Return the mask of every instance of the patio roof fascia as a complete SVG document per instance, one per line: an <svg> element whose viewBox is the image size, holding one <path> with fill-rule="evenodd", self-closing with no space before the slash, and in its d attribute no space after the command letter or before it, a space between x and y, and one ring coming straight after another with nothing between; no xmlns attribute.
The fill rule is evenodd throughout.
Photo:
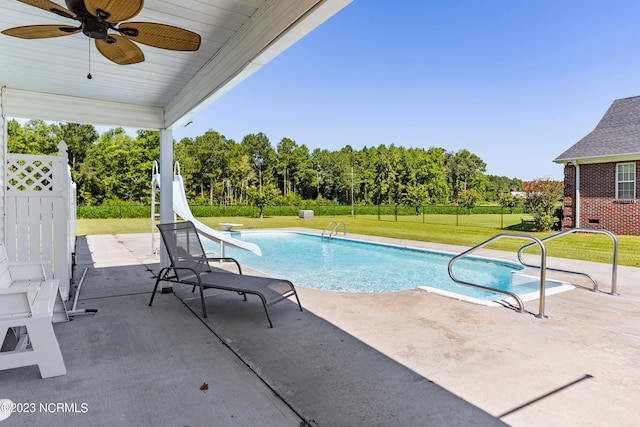
<svg viewBox="0 0 640 427"><path fill-rule="evenodd" d="M553 160L554 163L561 164L588 164L611 163L627 162L636 161L640 159L640 152L635 153L631 153L614 155L602 156L568 158L557 158Z"/></svg>

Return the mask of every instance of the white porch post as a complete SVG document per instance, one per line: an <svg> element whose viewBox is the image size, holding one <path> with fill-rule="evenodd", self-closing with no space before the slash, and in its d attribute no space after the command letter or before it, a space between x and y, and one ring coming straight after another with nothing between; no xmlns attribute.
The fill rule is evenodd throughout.
<svg viewBox="0 0 640 427"><path fill-rule="evenodd" d="M2 165L1 169L2 173L0 175L0 212L2 212L2 217L0 223L0 242L5 242L5 233L6 229L5 218L6 194L6 185L5 181L6 177L6 158L8 137L7 122L3 108L4 100L4 90L3 86L0 90L0 161Z"/></svg>
<svg viewBox="0 0 640 427"><path fill-rule="evenodd" d="M160 180L160 223L170 223L174 221L173 208L173 135L171 129L160 129L160 160L159 169L161 177ZM160 262L162 267L168 266L169 262L164 244L161 244L161 257Z"/></svg>

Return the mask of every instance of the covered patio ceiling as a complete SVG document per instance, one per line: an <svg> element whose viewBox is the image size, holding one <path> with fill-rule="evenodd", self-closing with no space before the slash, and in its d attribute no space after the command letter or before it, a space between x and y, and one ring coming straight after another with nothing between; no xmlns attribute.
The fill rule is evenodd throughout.
<svg viewBox="0 0 640 427"><path fill-rule="evenodd" d="M118 65L106 59L97 51L93 41L81 33L61 37L27 40L0 34L0 85L2 89L0 111L4 117L15 117L150 129L169 129L186 124L199 112L351 2L346 0L146 0L141 11L133 20L168 24L198 33L202 40L199 50L192 52L171 51L139 44L145 56L145 62L129 65ZM77 25L75 21L15 0L1 0L0 30L20 26L43 24ZM63 0L55 0L58 5L65 6Z"/></svg>

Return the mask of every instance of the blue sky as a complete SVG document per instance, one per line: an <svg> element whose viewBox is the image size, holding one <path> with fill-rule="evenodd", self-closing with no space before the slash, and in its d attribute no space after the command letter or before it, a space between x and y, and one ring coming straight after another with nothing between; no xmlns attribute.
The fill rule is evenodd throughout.
<svg viewBox="0 0 640 427"><path fill-rule="evenodd" d="M211 129L239 142L246 134L264 132L274 147L284 136L308 147L336 150L348 144L357 149L383 144L410 147L442 147L451 152L466 148L486 161L488 174L529 179L542 178L562 179L562 167L551 161L593 129L614 99L640 95L640 31L637 24L640 8L639 1L517 0L462 0L428 1L354 0L351 4L199 114L190 126L174 130L174 138L195 137Z"/></svg>

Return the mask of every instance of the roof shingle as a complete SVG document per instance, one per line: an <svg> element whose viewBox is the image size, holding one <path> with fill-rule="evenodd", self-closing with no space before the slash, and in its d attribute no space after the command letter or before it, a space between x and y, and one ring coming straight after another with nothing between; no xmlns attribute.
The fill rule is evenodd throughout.
<svg viewBox="0 0 640 427"><path fill-rule="evenodd" d="M555 159L553 161L559 163L588 158L608 157L638 154L640 159L640 96L615 100L598 124L595 129Z"/></svg>

